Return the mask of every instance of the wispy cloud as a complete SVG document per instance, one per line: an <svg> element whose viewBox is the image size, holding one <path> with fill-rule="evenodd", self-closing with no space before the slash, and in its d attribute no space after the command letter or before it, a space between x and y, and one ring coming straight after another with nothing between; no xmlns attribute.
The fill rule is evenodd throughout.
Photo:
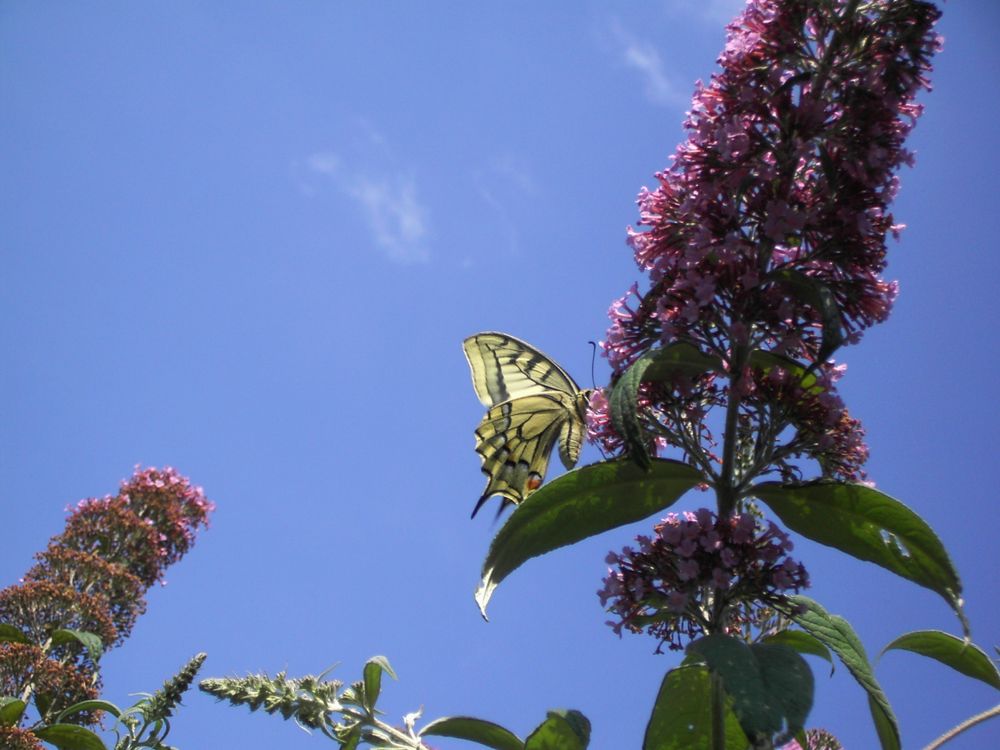
<svg viewBox="0 0 1000 750"><path fill-rule="evenodd" d="M407 172L380 170L371 166L353 167L337 152L323 151L310 154L300 163L298 173L304 165L305 175L299 174L298 186L304 195L315 196L324 182L332 184L341 195L357 203L368 226L373 243L389 260L402 264L426 263L431 257L426 243L429 224L429 212L420 199L415 178ZM382 149L386 147L385 139L368 124L364 136L372 144ZM366 161L365 153L354 157L354 161ZM367 161L385 161L376 157Z"/></svg>
<svg viewBox="0 0 1000 750"><path fill-rule="evenodd" d="M609 29L617 52L620 56L621 62L639 73L643 81L643 90L648 100L656 105L675 106L685 106L689 100L671 78L659 53L653 45L640 39L624 28L617 18L611 20Z"/></svg>
<svg viewBox="0 0 1000 750"><path fill-rule="evenodd" d="M390 260L403 263L426 262L431 257L423 241L427 233L426 211L418 199L415 183L412 178L397 176L390 180L372 180L367 177L360 176L347 186L347 193L363 207L374 241L386 254Z"/></svg>

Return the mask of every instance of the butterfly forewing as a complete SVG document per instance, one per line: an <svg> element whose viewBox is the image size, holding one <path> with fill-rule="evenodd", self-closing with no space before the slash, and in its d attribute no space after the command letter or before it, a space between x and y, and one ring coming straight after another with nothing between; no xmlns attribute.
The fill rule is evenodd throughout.
<svg viewBox="0 0 1000 750"><path fill-rule="evenodd" d="M489 332L469 337L463 345L472 374L474 388L482 404L489 407L524 396L541 394L554 390L573 395L579 392L579 388L565 371L532 346L506 334Z"/></svg>

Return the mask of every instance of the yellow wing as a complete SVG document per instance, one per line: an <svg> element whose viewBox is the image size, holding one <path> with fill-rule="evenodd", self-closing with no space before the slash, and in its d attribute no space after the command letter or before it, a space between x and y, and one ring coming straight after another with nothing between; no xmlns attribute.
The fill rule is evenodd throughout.
<svg viewBox="0 0 1000 750"><path fill-rule="evenodd" d="M500 494L503 499L499 513L510 504L518 504L540 486L544 479L553 446L558 439L561 460L568 470L577 463L583 440L589 391L582 391L565 371L532 346L506 334L489 332L475 335L465 340L463 347L470 366L474 388L481 402L490 408L476 431L476 450L482 458L482 471L489 477L486 489L473 510L473 518L489 497Z"/></svg>

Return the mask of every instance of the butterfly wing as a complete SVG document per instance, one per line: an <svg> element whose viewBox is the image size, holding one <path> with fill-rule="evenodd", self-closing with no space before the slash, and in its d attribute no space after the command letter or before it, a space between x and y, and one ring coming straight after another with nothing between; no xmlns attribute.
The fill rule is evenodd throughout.
<svg viewBox="0 0 1000 750"><path fill-rule="evenodd" d="M469 337L464 341L463 346L472 374L474 388L482 404L489 407L523 396L546 393L555 390L572 396L581 391L568 374L546 356L529 344L506 334L494 332L486 332Z"/></svg>
<svg viewBox="0 0 1000 750"><path fill-rule="evenodd" d="M581 391L569 375L535 348L513 337L499 333L483 333L471 337L463 343L472 374L474 388L482 403L490 408L476 431L476 450L481 456L488 483L473 512L473 517L490 496L499 495L504 499L499 512L511 504L518 504L539 487L544 479L552 449L558 439L560 446L560 456L566 468L572 468L578 459L583 439L588 391Z"/></svg>

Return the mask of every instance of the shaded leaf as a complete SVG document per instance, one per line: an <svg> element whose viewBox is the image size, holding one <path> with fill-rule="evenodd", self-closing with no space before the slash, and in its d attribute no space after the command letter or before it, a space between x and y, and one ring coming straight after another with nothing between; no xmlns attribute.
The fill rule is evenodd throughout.
<svg viewBox="0 0 1000 750"><path fill-rule="evenodd" d="M711 747L711 678L707 667L687 658L682 666L669 671L662 682L645 733L642 750L686 750ZM726 750L746 750L750 743L732 709L730 699L726 708L725 718Z"/></svg>
<svg viewBox="0 0 1000 750"><path fill-rule="evenodd" d="M732 707L745 733L751 737L758 735L772 736L784 730L790 735L801 729L811 708L814 687L812 673L802 657L790 647L779 644L756 644L752 646L737 638L716 633L699 639L688 645L687 652L702 658L711 671L721 676L726 693L732 700Z"/></svg>
<svg viewBox="0 0 1000 750"><path fill-rule="evenodd" d="M786 645L800 653L818 656L831 663L831 675L833 671L833 658L829 649L817 638L801 630L786 629L765 637L761 639L760 643Z"/></svg>
<svg viewBox="0 0 1000 750"><path fill-rule="evenodd" d="M760 370L766 375L777 368L781 368L796 378L801 388L808 394L814 396L821 394L825 389L818 381L817 376L801 363L789 357L772 352L768 352L760 350L754 350L749 356L748 361L749 365Z"/></svg>
<svg viewBox="0 0 1000 750"><path fill-rule="evenodd" d="M95 699L80 702L72 705L61 711L56 718L56 723L62 722L66 718L80 712L89 711L104 711L120 719L123 712L118 706L105 700Z"/></svg>
<svg viewBox="0 0 1000 750"><path fill-rule="evenodd" d="M470 717L444 717L431 722L420 731L421 736L429 735L449 737L472 741L495 750L524 750L524 744L516 735L500 725L481 719Z"/></svg>
<svg viewBox="0 0 1000 750"><path fill-rule="evenodd" d="M78 643L84 647L88 653L92 661L96 663L103 654L103 645L100 637L93 633L69 629L57 629L52 634L52 641L53 645L64 645L68 643Z"/></svg>
<svg viewBox="0 0 1000 750"><path fill-rule="evenodd" d="M791 269L782 269L771 274L771 278L782 282L792 288L799 300L807 304L820 314L822 325L822 337L820 349L817 356L817 361L824 361L838 348L843 344L844 339L841 324L840 309L830 288L816 279Z"/></svg>
<svg viewBox="0 0 1000 750"><path fill-rule="evenodd" d="M574 710L566 711L548 711L546 720L535 729L527 738L524 744L524 750L585 750L589 744L590 734L590 721L581 713Z"/></svg>
<svg viewBox="0 0 1000 750"><path fill-rule="evenodd" d="M476 594L476 600L484 617L487 604L498 584L527 560L623 525L643 519L669 507L685 492L703 480L701 473L685 463L664 459L653 459L648 473L627 460L601 462L570 471L540 488L519 505L495 537L483 565L482 579Z"/></svg>
<svg viewBox="0 0 1000 750"><path fill-rule="evenodd" d="M907 650L934 659L965 675L982 681L996 689L1000 689L1000 673L994 663L984 651L974 644L951 634L941 631L924 630L907 633L894 640L883 649L882 653L892 650Z"/></svg>
<svg viewBox="0 0 1000 750"><path fill-rule="evenodd" d="M942 543L932 530L917 514L895 499L873 488L860 484L824 481L798 485L786 485L772 481L754 486L747 492L766 503L789 529L820 543L836 548L861 560L872 562L890 571L939 593L965 622L961 609L961 582Z"/></svg>
<svg viewBox="0 0 1000 750"><path fill-rule="evenodd" d="M14 726L18 723L26 707L26 703L22 700L11 696L0 696L0 726Z"/></svg>
<svg viewBox="0 0 1000 750"><path fill-rule="evenodd" d="M791 596L789 599L793 608L785 613L798 625L821 641L835 653L863 689L868 693L870 706L883 750L900 750L898 725L888 700L877 681L862 644L851 626L844 618L829 614L818 602L803 596Z"/></svg>
<svg viewBox="0 0 1000 750"><path fill-rule="evenodd" d="M69 724L54 724L49 726L31 730L38 738L63 750L107 750L101 739L93 732L81 726Z"/></svg>
<svg viewBox="0 0 1000 750"><path fill-rule="evenodd" d="M750 649L757 661L768 699L779 705L789 736L804 730L805 721L813 705L814 689L814 678L808 665L799 653L787 644L751 644Z"/></svg>
<svg viewBox="0 0 1000 750"><path fill-rule="evenodd" d="M30 643L29 639L21 630L14 626L6 623L0 623L0 643L5 642Z"/></svg>
<svg viewBox="0 0 1000 750"><path fill-rule="evenodd" d="M368 660L364 667L363 673L364 689L366 705L370 709L374 707L379 696L381 687L381 676L383 671L394 679L398 679L385 656L375 656Z"/></svg>
<svg viewBox="0 0 1000 750"><path fill-rule="evenodd" d="M650 351L634 362L618 380L612 390L609 400L612 422L615 429L626 441L630 458L644 468L650 467L645 430L638 409L638 394L641 384L645 382L669 380L678 374L696 377L711 369L721 369L722 365L718 358L704 354L695 346L686 342L676 342Z"/></svg>

